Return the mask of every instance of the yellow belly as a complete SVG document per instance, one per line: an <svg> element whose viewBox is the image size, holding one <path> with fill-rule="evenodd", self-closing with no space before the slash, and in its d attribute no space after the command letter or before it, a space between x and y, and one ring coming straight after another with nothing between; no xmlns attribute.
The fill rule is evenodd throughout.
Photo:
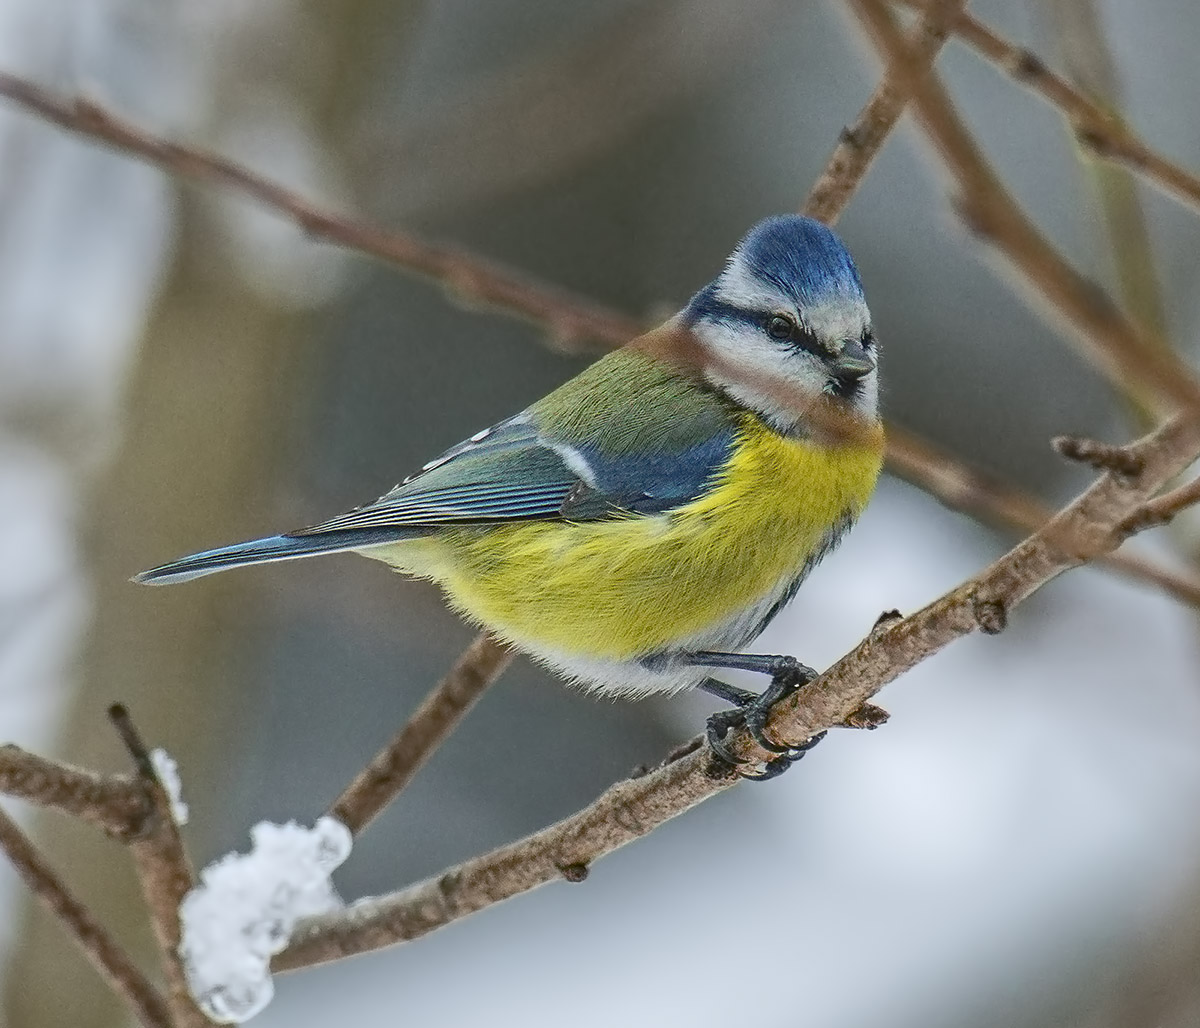
<svg viewBox="0 0 1200 1028"><path fill-rule="evenodd" d="M399 569L440 583L454 608L518 646L597 659L624 660L669 649L757 603L801 572L813 551L839 519L857 517L872 493L882 463L882 429L871 445L828 447L777 435L754 416L746 416L733 455L706 496L666 514L651 517L636 515L592 522L531 521L483 528L455 528L431 536L363 551Z"/></svg>

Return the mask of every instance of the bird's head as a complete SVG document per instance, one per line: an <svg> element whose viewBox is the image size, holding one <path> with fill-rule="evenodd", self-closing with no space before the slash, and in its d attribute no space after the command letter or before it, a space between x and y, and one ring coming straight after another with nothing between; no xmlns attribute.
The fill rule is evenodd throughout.
<svg viewBox="0 0 1200 1028"><path fill-rule="evenodd" d="M680 319L709 358L705 374L712 383L786 432L804 427L796 405L780 399L788 392L831 398L854 414L874 419L877 413L877 352L869 313L855 265L839 238L823 224L800 215L772 217L757 224L741 241L719 276L691 299Z"/></svg>

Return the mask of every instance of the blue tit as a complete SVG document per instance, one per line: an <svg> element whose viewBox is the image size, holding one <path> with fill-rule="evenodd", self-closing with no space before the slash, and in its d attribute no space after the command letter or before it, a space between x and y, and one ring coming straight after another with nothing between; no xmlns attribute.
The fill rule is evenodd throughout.
<svg viewBox="0 0 1200 1028"><path fill-rule="evenodd" d="M857 269L841 241L824 224L799 216L779 216L758 223L739 244L718 276L665 324L604 357L527 409L455 446L374 502L305 529L202 552L141 573L134 581L155 584L180 582L243 565L351 551L439 584L456 611L576 683L606 694L637 696L700 687L761 715L752 695L709 678L715 666L764 671L781 681L787 660L742 653L791 598L814 566L837 545L868 502L882 465L883 435L877 412L877 346ZM831 412L858 426L850 433L830 429Z"/></svg>

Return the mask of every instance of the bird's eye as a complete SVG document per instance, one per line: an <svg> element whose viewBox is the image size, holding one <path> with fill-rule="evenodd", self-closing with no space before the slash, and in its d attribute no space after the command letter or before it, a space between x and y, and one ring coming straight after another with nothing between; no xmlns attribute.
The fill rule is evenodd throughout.
<svg viewBox="0 0 1200 1028"><path fill-rule="evenodd" d="M795 327L791 320L781 315L776 315L771 317L767 323L767 332L773 339L780 340L785 340L791 337L794 331Z"/></svg>

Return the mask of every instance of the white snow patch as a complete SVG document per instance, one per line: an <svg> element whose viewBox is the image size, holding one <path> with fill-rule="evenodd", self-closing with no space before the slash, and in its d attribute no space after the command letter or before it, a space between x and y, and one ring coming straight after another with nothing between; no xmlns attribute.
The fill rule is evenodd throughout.
<svg viewBox="0 0 1200 1028"><path fill-rule="evenodd" d="M150 758L157 777L167 794L173 819L177 825L182 827L188 823L189 815L189 807L182 797L182 785L177 763L163 748L155 748L150 753Z"/></svg>
<svg viewBox="0 0 1200 1028"><path fill-rule="evenodd" d="M181 954L192 994L207 1016L221 1023L242 1023L262 1010L274 995L269 966L270 957L284 948L298 920L342 908L329 876L351 852L352 838L348 828L331 817L321 817L311 829L293 822L281 825L262 821L251 829L253 846L249 854L229 853L201 871L201 883L184 898L180 911L182 930Z"/></svg>

